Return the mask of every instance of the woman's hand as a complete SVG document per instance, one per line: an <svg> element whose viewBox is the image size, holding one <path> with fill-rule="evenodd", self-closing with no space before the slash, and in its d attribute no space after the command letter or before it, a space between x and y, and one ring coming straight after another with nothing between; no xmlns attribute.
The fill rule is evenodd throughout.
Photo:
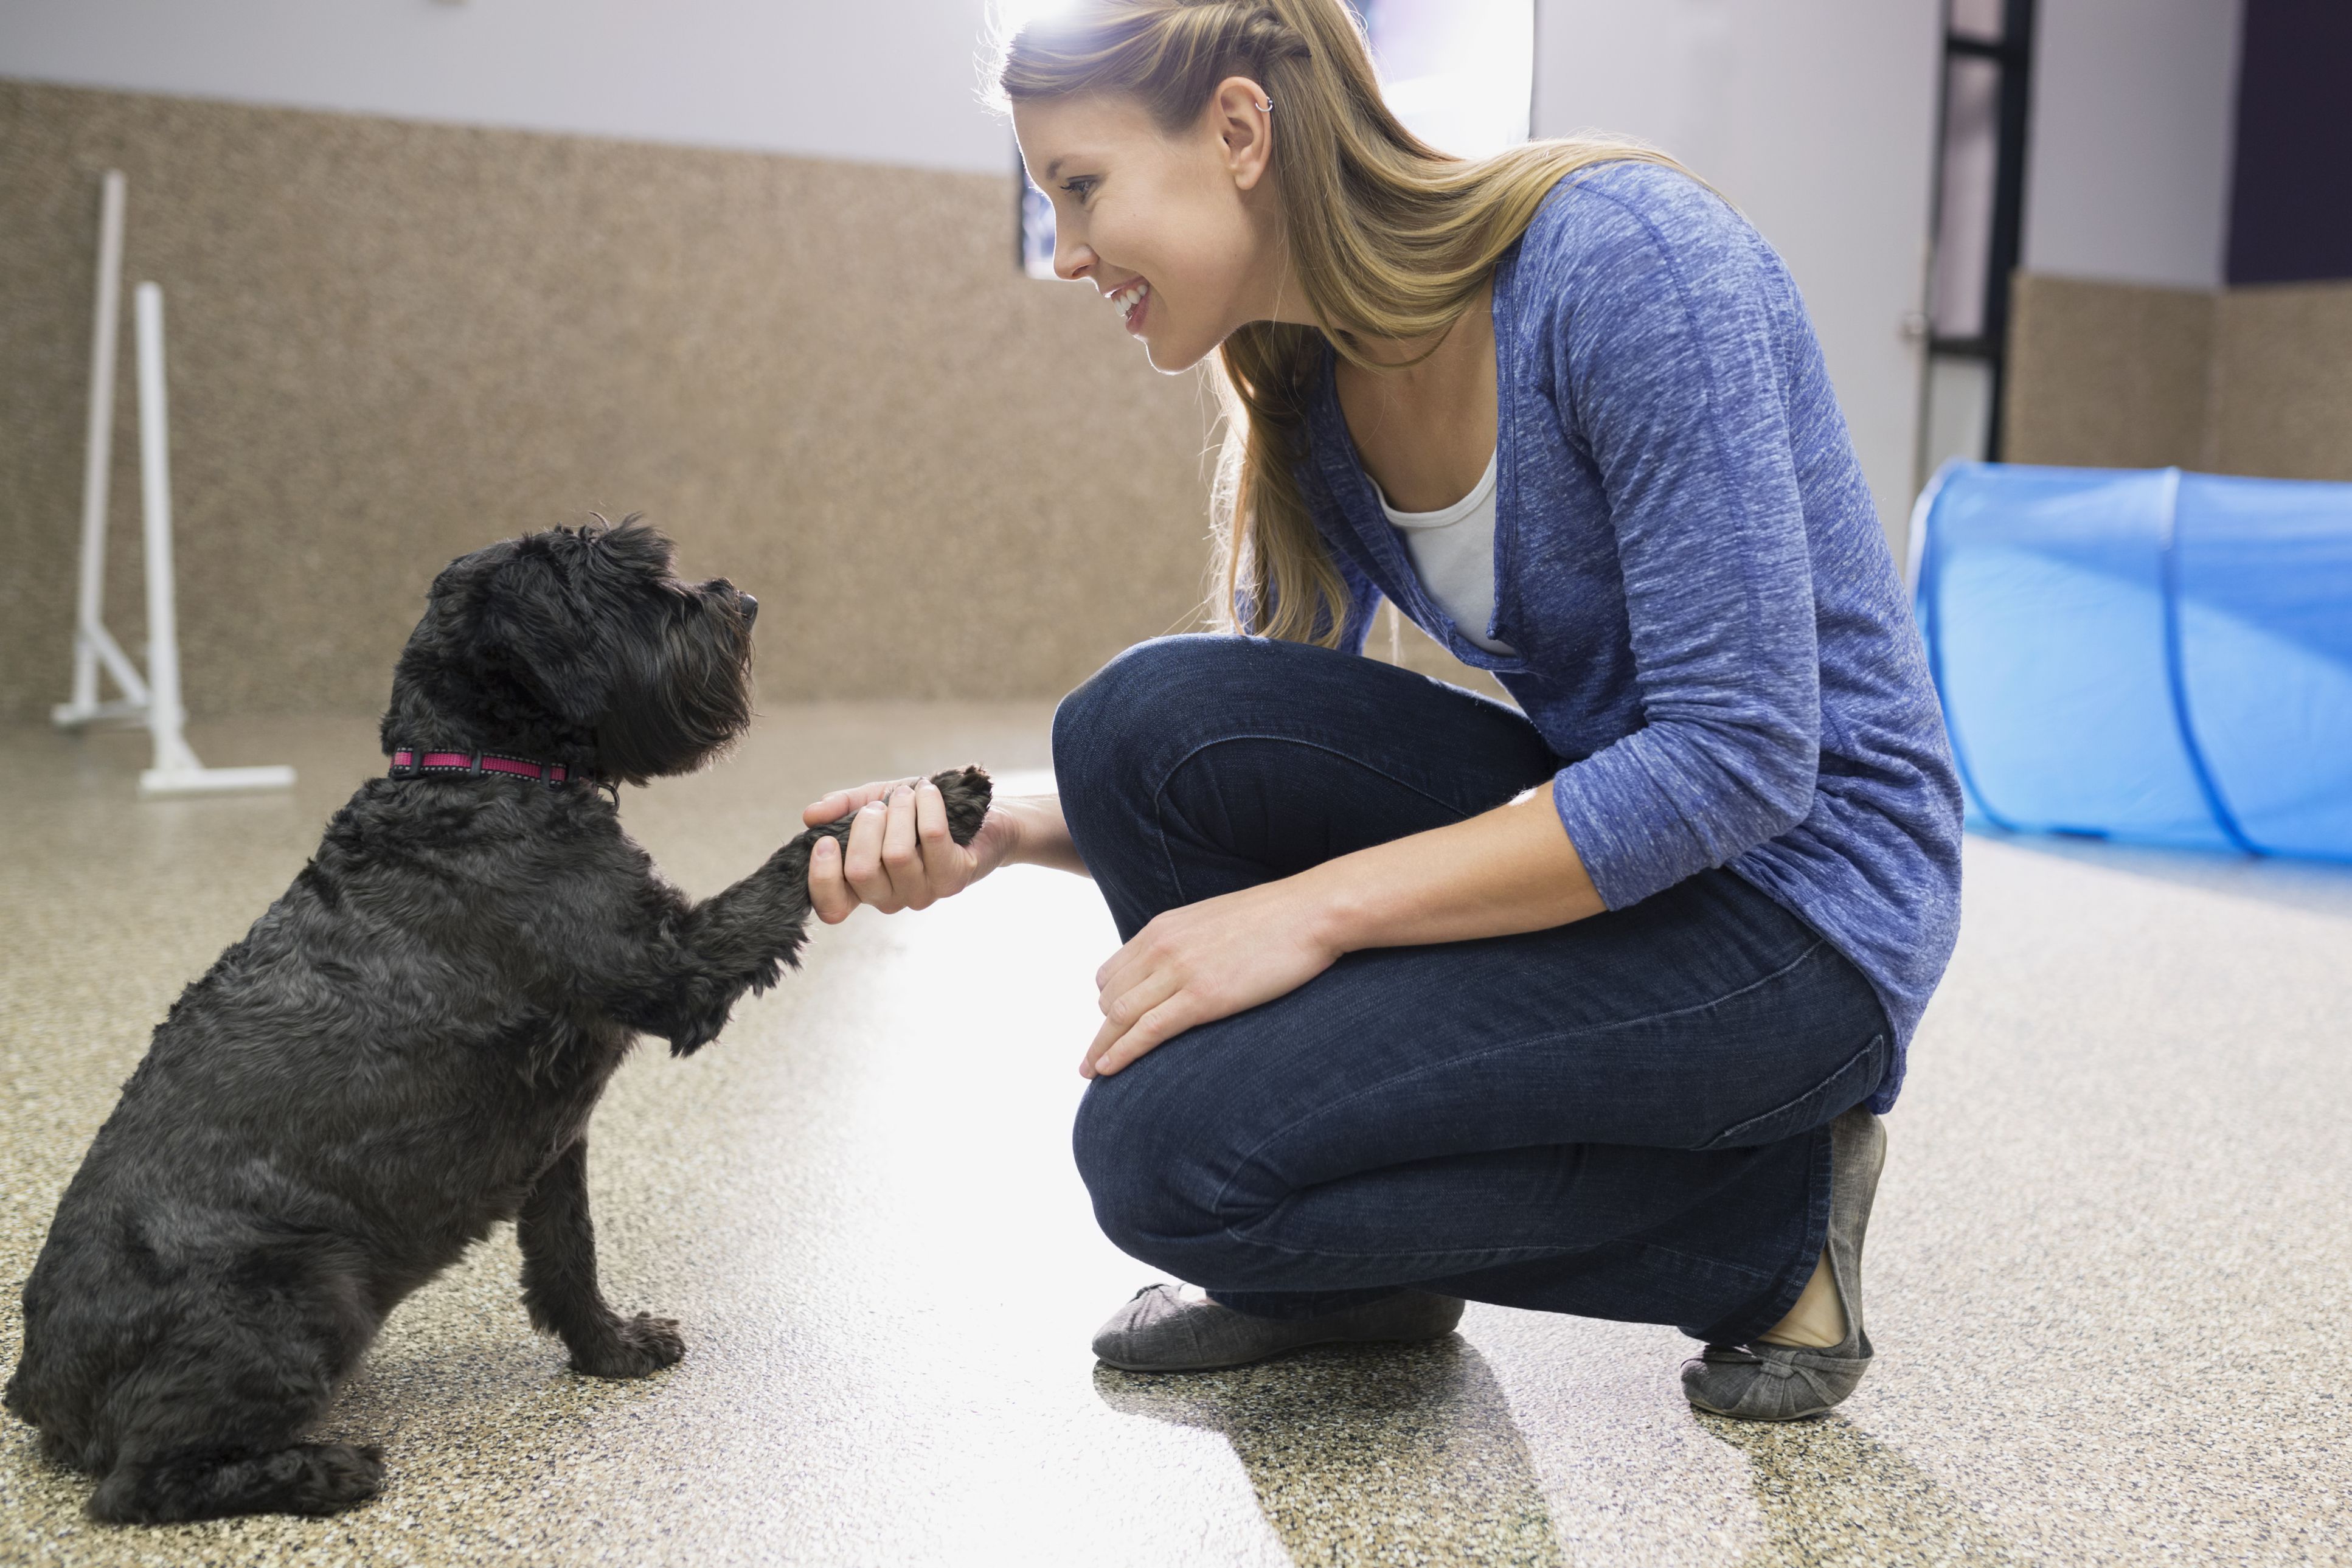
<svg viewBox="0 0 2352 1568"><path fill-rule="evenodd" d="M1601 913L1605 905L1561 826L1548 788L1538 785L1511 802L1470 818L1352 852L1283 879L1164 911L1112 956L1096 975L1105 1023L1082 1059L1079 1071L1088 1077L1109 1075L1181 1032L1286 994L1321 973L1345 952L1372 948L1450 942L1548 929Z"/></svg>
<svg viewBox="0 0 2352 1568"><path fill-rule="evenodd" d="M814 827L856 814L845 849L830 837L819 838L811 849L807 885L813 909L824 923L838 924L862 901L886 913L922 908L969 887L1004 861L1019 837L1017 816L992 807L969 846L958 846L950 835L943 797L929 778L885 781L832 794L804 807L803 821Z"/></svg>
<svg viewBox="0 0 2352 1568"><path fill-rule="evenodd" d="M1192 1027L1236 1014L1296 990L1333 963L1344 950L1319 933L1324 926L1311 884L1295 877L1161 912L1097 971L1098 1001L1106 1021L1082 1058L1078 1070L1087 1078L1114 1074L1150 1050Z"/></svg>

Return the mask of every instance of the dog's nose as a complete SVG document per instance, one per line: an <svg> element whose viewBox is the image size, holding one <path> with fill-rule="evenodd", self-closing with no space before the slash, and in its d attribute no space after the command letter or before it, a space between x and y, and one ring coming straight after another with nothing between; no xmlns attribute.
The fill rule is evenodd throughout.
<svg viewBox="0 0 2352 1568"><path fill-rule="evenodd" d="M759 606L758 601L753 595L739 591L739 597L742 605L745 622L749 625L756 621Z"/></svg>

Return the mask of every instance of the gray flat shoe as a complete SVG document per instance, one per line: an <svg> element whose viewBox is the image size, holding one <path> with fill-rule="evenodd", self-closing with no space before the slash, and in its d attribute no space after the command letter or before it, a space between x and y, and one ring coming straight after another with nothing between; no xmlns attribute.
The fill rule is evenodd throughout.
<svg viewBox="0 0 2352 1568"><path fill-rule="evenodd" d="M1874 1354L1864 1323L1861 1258L1871 1208L1885 1153L1886 1137L1881 1119L1858 1105L1832 1122L1832 1185L1826 1252L1832 1277L1849 1331L1839 1345L1821 1350L1761 1342L1742 1346L1708 1344L1702 1355L1684 1363L1682 1379L1687 1399L1696 1409L1741 1420L1790 1421L1820 1415L1842 1402L1860 1382Z"/></svg>
<svg viewBox="0 0 2352 1568"><path fill-rule="evenodd" d="M1162 1283L1145 1287L1105 1323L1093 1341L1093 1351L1103 1363L1124 1371L1157 1373L1202 1371L1244 1365L1310 1345L1337 1342L1370 1342L1436 1339L1453 1331L1465 1310L1464 1300L1410 1289L1361 1306L1304 1319L1273 1320L1248 1316L1205 1300L1183 1300L1179 1287Z"/></svg>

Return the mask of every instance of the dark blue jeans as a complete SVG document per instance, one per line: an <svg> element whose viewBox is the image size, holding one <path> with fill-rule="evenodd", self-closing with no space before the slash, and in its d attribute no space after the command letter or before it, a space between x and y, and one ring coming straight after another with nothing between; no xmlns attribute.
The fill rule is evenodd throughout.
<svg viewBox="0 0 2352 1568"><path fill-rule="evenodd" d="M1330 1310L1410 1286L1510 1306L1679 1326L1696 1338L1739 1343L1768 1329L1791 1308L1822 1250L1828 1212L1829 1121L1873 1091L1889 1062L1888 1023L1864 977L1805 924L1735 875L1715 869L1623 910L1527 935L1353 952L1289 995L1180 1036L1086 1092L1074 1131L1076 1159L1104 1232L1124 1250L1245 1312L1277 1318ZM1163 910L1294 874L1328 858L1474 816L1546 781L1561 764L1522 714L1502 704L1372 659L1261 639L1189 635L1129 648L1063 701L1055 720L1054 758L1065 817L1125 940Z"/></svg>

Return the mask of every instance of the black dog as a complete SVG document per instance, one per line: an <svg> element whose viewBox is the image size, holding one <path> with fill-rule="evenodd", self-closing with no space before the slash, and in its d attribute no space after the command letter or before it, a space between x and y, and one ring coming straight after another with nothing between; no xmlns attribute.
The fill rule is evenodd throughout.
<svg viewBox="0 0 2352 1568"><path fill-rule="evenodd" d="M66 1194L24 1295L25 1344L5 1405L39 1427L49 1457L102 1478L89 1507L100 1520L159 1521L258 1511L328 1513L373 1496L383 1471L374 1447L299 1442L394 1307L503 1220L518 1219L524 1301L533 1324L562 1338L580 1373L642 1376L684 1354L673 1321L616 1315L600 1297L584 1176L586 1124L602 1089L640 1031L689 1054L719 1035L739 996L773 984L803 942L808 849L847 822L801 834L748 879L697 905L662 880L597 786L692 771L737 737L751 719L750 636L757 604L723 580L690 585L673 575L669 542L633 520L614 529L555 530L486 547L445 569L398 665L382 736L396 776L368 781L330 823L320 847L284 896L175 1003ZM988 808L984 773L940 774L954 838L968 843Z"/></svg>

